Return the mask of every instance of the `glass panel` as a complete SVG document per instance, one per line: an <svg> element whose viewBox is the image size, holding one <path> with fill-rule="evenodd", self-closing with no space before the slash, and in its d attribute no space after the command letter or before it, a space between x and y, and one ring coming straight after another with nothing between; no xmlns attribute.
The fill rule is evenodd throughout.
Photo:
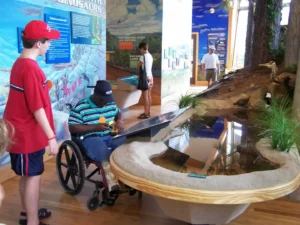
<svg viewBox="0 0 300 225"><path fill-rule="evenodd" d="M117 135L113 138L116 139L124 136L128 136L127 137L132 135L137 134L142 131L149 130L158 127L162 127L162 126L167 124L172 121L179 116L184 112L188 109L187 108L183 108L181 109L164 114L158 116L152 117L137 124L124 131L124 132Z"/></svg>
<svg viewBox="0 0 300 225"><path fill-rule="evenodd" d="M180 126L175 128L183 134L170 139L167 144L169 149L162 154L151 159L153 163L170 170L185 173L199 174L208 176L213 175L234 175L248 173L256 171L272 170L280 167L278 165L262 157L260 153L256 150L255 145L259 131L246 123L242 124L233 120L229 121L223 117L209 116L202 116L194 115L186 121Z"/></svg>

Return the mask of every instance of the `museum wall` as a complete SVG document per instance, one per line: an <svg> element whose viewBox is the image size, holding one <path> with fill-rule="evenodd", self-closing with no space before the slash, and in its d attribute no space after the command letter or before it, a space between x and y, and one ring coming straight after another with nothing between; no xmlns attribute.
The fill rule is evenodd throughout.
<svg viewBox="0 0 300 225"><path fill-rule="evenodd" d="M68 103L74 105L81 99L87 96L91 93L91 89L86 89L87 85L94 85L97 79L106 79L106 5L105 0L89 1L85 2L81 1L51 0L12 0L1 2L0 12L1 16L0 25L0 115L2 118L5 107L9 91L9 82L10 72L14 62L19 56L22 49L21 38L21 31L30 20L43 20L48 22L50 26L61 31L61 38L57 41L52 41L50 50L46 56L40 57L36 60L45 73L48 79L52 81L53 85L50 91L50 95L54 114L57 137L59 141L66 139L69 135L67 123L69 112L65 105ZM0 158L0 168L9 164L9 158L7 153Z"/></svg>

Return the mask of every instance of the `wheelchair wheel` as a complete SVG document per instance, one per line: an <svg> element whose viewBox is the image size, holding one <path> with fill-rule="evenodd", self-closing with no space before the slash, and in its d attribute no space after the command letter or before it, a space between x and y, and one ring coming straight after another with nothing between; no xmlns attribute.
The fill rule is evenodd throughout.
<svg viewBox="0 0 300 225"><path fill-rule="evenodd" d="M85 180L85 172L84 161L81 153L79 149L75 143L69 140L63 142L59 149L56 160L56 166L57 172L59 179L61 185L66 192L72 195L76 195L80 193L83 188Z"/></svg>
<svg viewBox="0 0 300 225"><path fill-rule="evenodd" d="M94 196L90 198L87 202L87 208L92 211L98 208L100 204L100 200L98 196Z"/></svg>

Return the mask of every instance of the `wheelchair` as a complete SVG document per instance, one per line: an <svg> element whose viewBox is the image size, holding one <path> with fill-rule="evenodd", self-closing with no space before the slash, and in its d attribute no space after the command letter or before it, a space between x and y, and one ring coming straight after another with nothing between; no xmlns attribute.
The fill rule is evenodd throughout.
<svg viewBox="0 0 300 225"><path fill-rule="evenodd" d="M109 192L104 171L102 165L89 158L86 154L84 147L79 138L75 135L71 135L71 140L67 140L62 143L59 149L56 159L56 168L58 177L61 185L65 192L71 195L78 195L82 190L84 186L85 181L92 182L95 186L95 190L92 196L88 200L86 204L89 210L94 210L103 205L112 206L114 205L121 192L119 191ZM132 196L136 194L137 190L131 188L125 185L125 192ZM96 165L96 169L86 176L86 169L92 164ZM96 174L102 175L102 181L93 180L92 177ZM102 196L102 201L100 201L100 193ZM139 192L139 197L141 197L141 192Z"/></svg>

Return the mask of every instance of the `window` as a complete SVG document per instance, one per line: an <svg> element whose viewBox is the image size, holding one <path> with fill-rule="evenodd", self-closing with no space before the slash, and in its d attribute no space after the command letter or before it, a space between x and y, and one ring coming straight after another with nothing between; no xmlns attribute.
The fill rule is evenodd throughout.
<svg viewBox="0 0 300 225"><path fill-rule="evenodd" d="M233 58L233 68L236 69L243 68L244 66L245 46L246 40L247 28L248 14L249 0L240 0L240 7L238 10L238 17L237 28L234 47ZM287 25L288 23L289 16L290 10L290 4L291 0L283 0L282 16L281 25Z"/></svg>
<svg viewBox="0 0 300 225"><path fill-rule="evenodd" d="M282 16L281 25L287 25L288 23L289 16L290 10L290 4L291 0L283 0L283 7L281 13L282 11Z"/></svg>
<svg viewBox="0 0 300 225"><path fill-rule="evenodd" d="M249 0L241 0L240 5L240 7L249 7Z"/></svg>

